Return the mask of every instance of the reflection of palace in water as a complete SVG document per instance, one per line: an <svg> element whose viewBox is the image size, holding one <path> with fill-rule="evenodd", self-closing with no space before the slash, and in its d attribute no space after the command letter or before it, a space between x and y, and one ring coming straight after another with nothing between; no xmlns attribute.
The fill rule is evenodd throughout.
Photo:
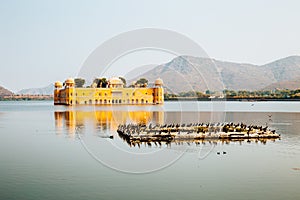
<svg viewBox="0 0 300 200"><path fill-rule="evenodd" d="M164 111L121 111L117 110L111 111L112 110L90 111L68 110L66 111L54 111L55 121L55 125L57 130L65 128L71 134L75 133L76 128L90 126L97 130L100 126L103 129L117 130L118 124L130 123L134 123L145 124L149 123L160 124L164 123Z"/></svg>
<svg viewBox="0 0 300 200"><path fill-rule="evenodd" d="M84 129L86 133L96 132L99 133L103 133L106 137L107 131L111 133L117 133L118 124L126 124L130 123L137 124L150 124L148 123L157 124L184 123L203 121L207 123L210 121L212 113L208 113L202 112L203 113L191 112L165 112L161 110L156 111L126 110L73 110L56 111L54 112L56 132L57 134L66 133L73 137L75 134L77 128ZM260 143L265 144L268 142L275 142L277 139L266 139L261 138L257 139L246 139L224 140L214 139L216 140L200 140L192 139L171 141L178 145L186 143L191 144L193 143L197 145L202 144L212 144L210 145L237 143L241 144L250 143ZM265 124L265 113L252 113L250 117L246 114L238 113L228 113L225 120L236 122L243 121L251 124L258 120ZM148 146L155 145L160 145L167 142L143 142L136 141L127 143L131 146L139 146L143 143ZM295 119L299 119L296 116Z"/></svg>

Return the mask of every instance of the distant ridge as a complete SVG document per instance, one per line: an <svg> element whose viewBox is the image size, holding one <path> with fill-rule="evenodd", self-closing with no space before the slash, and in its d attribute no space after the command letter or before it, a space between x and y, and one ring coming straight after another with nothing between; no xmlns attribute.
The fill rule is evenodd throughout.
<svg viewBox="0 0 300 200"><path fill-rule="evenodd" d="M14 93L7 89L1 86L0 87L0 97L13 95Z"/></svg>
<svg viewBox="0 0 300 200"><path fill-rule="evenodd" d="M187 56L180 56L167 63L156 67L139 75L140 76L134 78L144 77L150 80L154 80L158 77L162 78L166 86L170 92L176 93L193 90L202 91L210 90L219 91L223 89L242 90L259 90L267 88L270 89L275 89L279 86L275 84L286 83L284 87L289 89L300 88L295 80L300 79L300 56L292 56L281 59L275 61L261 66L252 64L221 61L215 59Z"/></svg>
<svg viewBox="0 0 300 200"><path fill-rule="evenodd" d="M164 64L156 66L150 65L146 65L135 69L125 75L128 85L142 77L146 78L151 82L158 78L162 78L165 86L168 92L175 93L191 91L204 91L209 90L216 91L220 91L224 89L235 90L256 90L291 89L296 89L300 88L300 56L291 56L274 61L264 65L256 65L244 63L239 63L220 61L215 59L189 56L180 56ZM46 95L53 94L54 89L53 84L51 84L42 88L33 88L20 90L17 94L35 94Z"/></svg>
<svg viewBox="0 0 300 200"><path fill-rule="evenodd" d="M17 92L17 94L35 95L49 95L53 94L54 86L55 85L51 84L45 87L39 88L35 88L23 89Z"/></svg>

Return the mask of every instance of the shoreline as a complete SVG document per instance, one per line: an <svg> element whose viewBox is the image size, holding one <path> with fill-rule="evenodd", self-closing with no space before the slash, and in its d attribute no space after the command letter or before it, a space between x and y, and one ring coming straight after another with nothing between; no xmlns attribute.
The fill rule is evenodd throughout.
<svg viewBox="0 0 300 200"><path fill-rule="evenodd" d="M271 101L300 101L300 98L201 98L194 97L190 98L171 98L163 100L165 101L207 101L205 102L214 101L230 101L237 102L235 101L248 102L254 102Z"/></svg>
<svg viewBox="0 0 300 200"><path fill-rule="evenodd" d="M53 100L53 95L12 95L8 96L0 96L0 101L46 101Z"/></svg>
<svg viewBox="0 0 300 200"><path fill-rule="evenodd" d="M209 102L220 102L224 101L229 102L270 102L274 101L278 102L282 101L289 102L296 102L300 101L300 98L287 99L265 98L260 99L254 98L210 98L212 99L204 98L177 98L175 99L166 99L163 101L168 102L181 102L190 101ZM12 97L9 98L5 97L6 98L0 97L0 101L48 101L53 100L53 97L50 97L46 95L41 95L37 97L20 97L16 98Z"/></svg>

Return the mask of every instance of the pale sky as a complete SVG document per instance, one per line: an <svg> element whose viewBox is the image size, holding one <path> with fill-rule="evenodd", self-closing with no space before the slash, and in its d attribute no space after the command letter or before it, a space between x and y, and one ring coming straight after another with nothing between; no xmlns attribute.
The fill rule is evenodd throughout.
<svg viewBox="0 0 300 200"><path fill-rule="evenodd" d="M145 1L133 0L82 1L28 0L0 0L0 53L1 57L0 72L0 85L16 92L21 89L26 88L47 86L57 80L63 81L68 77L73 77L77 75L83 63L94 49L107 40L123 32L141 28L156 28L172 30L187 36L199 44L211 58L228 61L261 64L292 55L300 55L300 28L299 24L300 18L300 1L253 0L249 1L234 0L209 0L205 1L195 0L170 1L154 0Z"/></svg>

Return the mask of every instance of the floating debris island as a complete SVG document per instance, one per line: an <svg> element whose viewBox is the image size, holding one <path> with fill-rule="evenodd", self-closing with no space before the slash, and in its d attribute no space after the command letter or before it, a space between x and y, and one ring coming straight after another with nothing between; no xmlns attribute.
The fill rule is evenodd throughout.
<svg viewBox="0 0 300 200"><path fill-rule="evenodd" d="M270 130L267 126L265 127L253 125L248 126L242 123L235 124L233 123L215 123L217 124L210 123L206 124L202 123L192 123L188 124L171 124L157 125L125 124L119 125L117 131L120 137L125 140L129 143L152 142L167 142L187 140L234 140L257 139L276 139L280 138L280 134L275 133L275 130Z"/></svg>

